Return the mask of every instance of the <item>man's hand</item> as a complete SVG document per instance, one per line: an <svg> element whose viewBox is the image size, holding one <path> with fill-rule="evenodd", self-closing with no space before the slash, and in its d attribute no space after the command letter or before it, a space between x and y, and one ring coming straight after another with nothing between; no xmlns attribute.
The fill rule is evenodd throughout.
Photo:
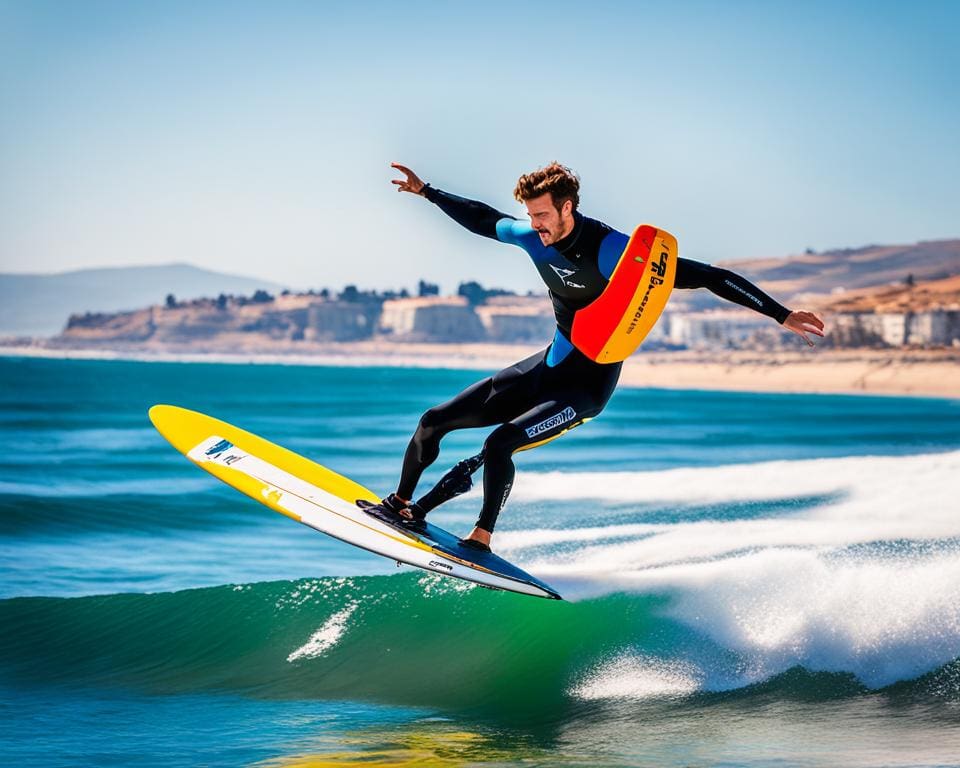
<svg viewBox="0 0 960 768"><path fill-rule="evenodd" d="M391 167L395 168L406 176L406 180L394 179L390 182L397 186L397 192L409 192L414 194L421 195L425 184L413 171L406 167L397 163L391 163Z"/></svg>
<svg viewBox="0 0 960 768"><path fill-rule="evenodd" d="M807 334L810 333L820 337L824 337L824 322L815 314L808 311L792 311L783 323L783 327L801 336L810 347L814 346L814 343Z"/></svg>

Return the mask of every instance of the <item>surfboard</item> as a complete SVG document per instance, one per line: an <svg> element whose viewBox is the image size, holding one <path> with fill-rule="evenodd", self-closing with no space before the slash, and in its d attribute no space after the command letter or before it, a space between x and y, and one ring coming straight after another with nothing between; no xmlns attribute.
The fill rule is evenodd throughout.
<svg viewBox="0 0 960 768"><path fill-rule="evenodd" d="M456 536L430 523L415 531L400 525L390 525L368 514L357 506L357 500L378 502L380 497L361 485L323 466L254 434L204 414L176 406L160 404L150 408L149 416L156 429L181 453L198 466L232 487L270 508L311 528L378 555L434 573L461 579L486 587L551 599L562 599L556 590L495 554L477 551L460 546Z"/></svg>
<svg viewBox="0 0 960 768"><path fill-rule="evenodd" d="M645 224L637 227L628 242L602 294L586 307L576 312L572 328L571 342L589 358L599 363L611 363L623 361L637 349L661 315L674 286L678 252L676 238L665 230Z"/></svg>

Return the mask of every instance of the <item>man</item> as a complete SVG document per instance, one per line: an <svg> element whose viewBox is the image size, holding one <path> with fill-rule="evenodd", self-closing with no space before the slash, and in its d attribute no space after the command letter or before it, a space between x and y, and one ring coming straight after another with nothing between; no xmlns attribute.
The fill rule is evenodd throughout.
<svg viewBox="0 0 960 768"><path fill-rule="evenodd" d="M460 224L474 233L523 247L530 256L548 288L557 322L554 339L546 349L470 386L453 399L424 413L406 451L397 491L375 505L364 504L370 513L387 521L417 527L432 508L470 487L469 475L484 463L483 502L476 526L460 545L488 552L496 520L510 493L515 472L511 454L546 443L600 413L615 389L622 364L602 364L590 360L570 342L574 314L601 295L630 237L579 213L579 180L571 170L557 163L521 176L513 193L526 206L529 222L522 222L483 203L462 198L431 187L406 166L393 164L406 178L392 180L399 191L423 196ZM681 258L677 262L675 289L707 288L722 298L769 316L813 345L808 333L823 337L823 322L812 312L788 310L747 280L727 270ZM481 454L457 465L435 488L414 504L411 500L423 471L438 458L440 439L453 430L498 425L487 437Z"/></svg>

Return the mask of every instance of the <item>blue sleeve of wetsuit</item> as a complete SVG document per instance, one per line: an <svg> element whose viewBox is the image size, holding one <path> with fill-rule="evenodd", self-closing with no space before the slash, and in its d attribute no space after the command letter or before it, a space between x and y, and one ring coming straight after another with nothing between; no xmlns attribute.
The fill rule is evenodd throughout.
<svg viewBox="0 0 960 768"><path fill-rule="evenodd" d="M426 185L423 190L424 196L436 205L459 224L474 233L483 236L508 242L514 242L498 236L502 227L498 227L498 222L503 221L507 224L517 222L513 217L499 211L484 203L460 197Z"/></svg>
<svg viewBox="0 0 960 768"><path fill-rule="evenodd" d="M791 312L749 281L732 271L688 259L678 258L675 288L685 289L706 288L723 299L754 310L772 318L782 324Z"/></svg>

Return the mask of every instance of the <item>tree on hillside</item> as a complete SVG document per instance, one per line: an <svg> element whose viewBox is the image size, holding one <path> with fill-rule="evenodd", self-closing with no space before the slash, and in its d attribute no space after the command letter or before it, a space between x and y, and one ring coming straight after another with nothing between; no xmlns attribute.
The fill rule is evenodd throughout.
<svg viewBox="0 0 960 768"><path fill-rule="evenodd" d="M486 299L486 292L480 284L474 281L468 281L460 284L458 288L458 295L466 298L469 304L474 306L483 304Z"/></svg>
<svg viewBox="0 0 960 768"><path fill-rule="evenodd" d="M177 302L175 296L171 293L166 296L165 304L167 309L173 309L177 307Z"/></svg>
<svg viewBox="0 0 960 768"><path fill-rule="evenodd" d="M484 304L488 298L496 296L516 295L511 291L496 288L487 289L475 281L468 281L460 284L458 288L458 295L465 297L470 305L475 306Z"/></svg>

